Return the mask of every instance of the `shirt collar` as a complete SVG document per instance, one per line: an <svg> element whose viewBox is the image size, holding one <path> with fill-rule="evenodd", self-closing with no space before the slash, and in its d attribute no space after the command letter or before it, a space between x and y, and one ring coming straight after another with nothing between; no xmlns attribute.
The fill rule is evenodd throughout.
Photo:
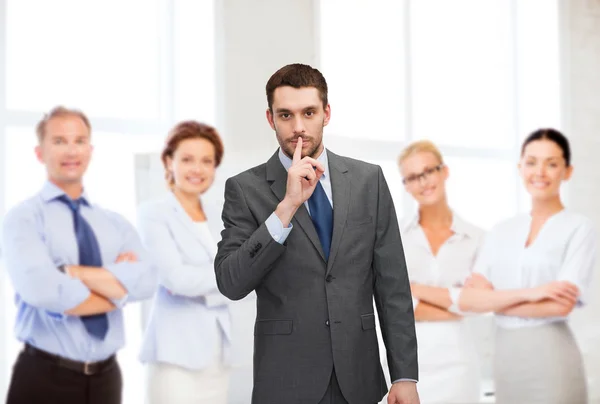
<svg viewBox="0 0 600 404"><path fill-rule="evenodd" d="M471 230L471 226L466 222L458 215L452 210L452 223L450 229L452 232L458 235L470 237L473 235ZM401 228L405 233L415 229L419 226L419 221L420 217L418 211L416 211L404 222Z"/></svg>
<svg viewBox="0 0 600 404"><path fill-rule="evenodd" d="M56 185L50 181L46 181L40 193L43 201L47 203L60 197L67 194L63 190ZM84 188L84 190L80 198L85 205L90 206L88 195Z"/></svg>
<svg viewBox="0 0 600 404"><path fill-rule="evenodd" d="M324 177L327 178L329 170L327 152L324 147L320 155L316 160L320 162L323 166L325 170L323 174ZM282 150L283 149L279 148L278 156L284 168L288 171L292 164L292 159L287 156Z"/></svg>

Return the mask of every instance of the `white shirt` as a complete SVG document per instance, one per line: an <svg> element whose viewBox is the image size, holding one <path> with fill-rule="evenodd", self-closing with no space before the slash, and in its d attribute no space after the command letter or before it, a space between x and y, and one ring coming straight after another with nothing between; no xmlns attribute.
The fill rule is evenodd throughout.
<svg viewBox="0 0 600 404"><path fill-rule="evenodd" d="M444 402L451 399L452 403L462 399L466 402L477 399L479 392L479 370L477 353L469 323L463 320L453 321L416 321L416 331L418 343L419 366L421 374L420 391L424 401ZM442 244L435 256L423 230L419 223L419 214L415 213L406 220L401 221L400 228L407 267L410 281L435 287L461 287L472 270L485 235L483 230L465 221L453 212L451 229L454 234ZM420 303L414 299L413 303L415 308Z"/></svg>
<svg viewBox="0 0 600 404"><path fill-rule="evenodd" d="M419 215L415 214L401 224L400 228L408 271L410 281L437 287L461 287L473 268L478 251L482 245L485 234L483 230L465 221L457 215L453 214L451 230L454 234L442 245L436 255L434 255L424 232L419 223Z"/></svg>
<svg viewBox="0 0 600 404"><path fill-rule="evenodd" d="M214 253L213 257L216 256L217 250L218 252L217 242L213 236L211 232L211 228L208 224L208 221L194 221L193 224L196 228L203 244L203 245L208 246L214 246Z"/></svg>
<svg viewBox="0 0 600 404"><path fill-rule="evenodd" d="M588 300L588 291L596 258L597 242L596 233L590 220L583 216L566 210L562 210L549 218L543 225L533 243L525 247L531 229L531 216L527 214L518 215L495 226L487 237L476 264L475 271L481 273L493 284L495 289L514 289L536 287L553 281L564 280L574 283L581 290L580 305ZM547 318L525 318L496 315L497 324L502 327L515 328L539 325L566 319L561 317Z"/></svg>

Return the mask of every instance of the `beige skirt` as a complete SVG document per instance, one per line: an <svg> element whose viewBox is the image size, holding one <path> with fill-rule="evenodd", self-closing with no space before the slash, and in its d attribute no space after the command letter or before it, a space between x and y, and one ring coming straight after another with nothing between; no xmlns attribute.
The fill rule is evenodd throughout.
<svg viewBox="0 0 600 404"><path fill-rule="evenodd" d="M588 403L586 380L581 354L569 326L563 321L540 326L512 329L497 327L494 372L496 404L584 404Z"/></svg>
<svg viewBox="0 0 600 404"><path fill-rule="evenodd" d="M147 381L146 404L228 404L228 395L230 368L223 364L222 358L223 350L223 341L219 338L215 348L212 362L207 368L200 370L192 370L168 363L150 363L147 367Z"/></svg>

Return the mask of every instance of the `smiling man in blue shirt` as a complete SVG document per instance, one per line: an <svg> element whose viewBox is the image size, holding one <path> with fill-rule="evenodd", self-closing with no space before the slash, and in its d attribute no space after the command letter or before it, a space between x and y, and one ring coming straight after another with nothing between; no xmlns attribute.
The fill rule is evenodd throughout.
<svg viewBox="0 0 600 404"><path fill-rule="evenodd" d="M92 152L90 122L80 111L57 107L43 117L37 128L38 144L36 151L37 159L47 167L48 179L38 194L16 206L4 218L2 237L5 263L16 293L17 315L15 330L17 338L25 344L15 364L6 404L30 404L55 402L81 404L121 404L122 378L115 354L124 345L123 304L151 297L156 281L156 270L148 260L135 229L122 216L95 206L84 191L83 180Z"/></svg>

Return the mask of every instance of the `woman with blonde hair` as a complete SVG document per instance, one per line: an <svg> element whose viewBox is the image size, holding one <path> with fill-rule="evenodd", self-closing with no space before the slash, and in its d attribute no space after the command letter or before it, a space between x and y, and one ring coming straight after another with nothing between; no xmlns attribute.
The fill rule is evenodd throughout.
<svg viewBox="0 0 600 404"><path fill-rule="evenodd" d="M220 207L213 209L202 197L211 186L223 155L223 147L220 137L213 127L193 121L178 123L171 131L166 141L162 157L170 192L165 199L144 203L138 210L138 225L141 238L158 267L159 283L154 299L140 357L148 366L147 404L226 404L229 374L227 357L230 349L231 324L227 300L217 289L213 260L216 253L220 227Z"/></svg>
<svg viewBox="0 0 600 404"><path fill-rule="evenodd" d="M439 403L478 403L480 398L480 374L477 355L468 325L453 302L460 291L463 282L470 274L484 236L483 230L464 220L453 211L448 204L446 192L446 182L449 176L449 171L438 148L430 141L423 140L412 143L404 149L399 157L399 166L406 190L418 204L418 212L403 221L400 227L411 286L415 313L420 374L418 388L422 404Z"/></svg>

